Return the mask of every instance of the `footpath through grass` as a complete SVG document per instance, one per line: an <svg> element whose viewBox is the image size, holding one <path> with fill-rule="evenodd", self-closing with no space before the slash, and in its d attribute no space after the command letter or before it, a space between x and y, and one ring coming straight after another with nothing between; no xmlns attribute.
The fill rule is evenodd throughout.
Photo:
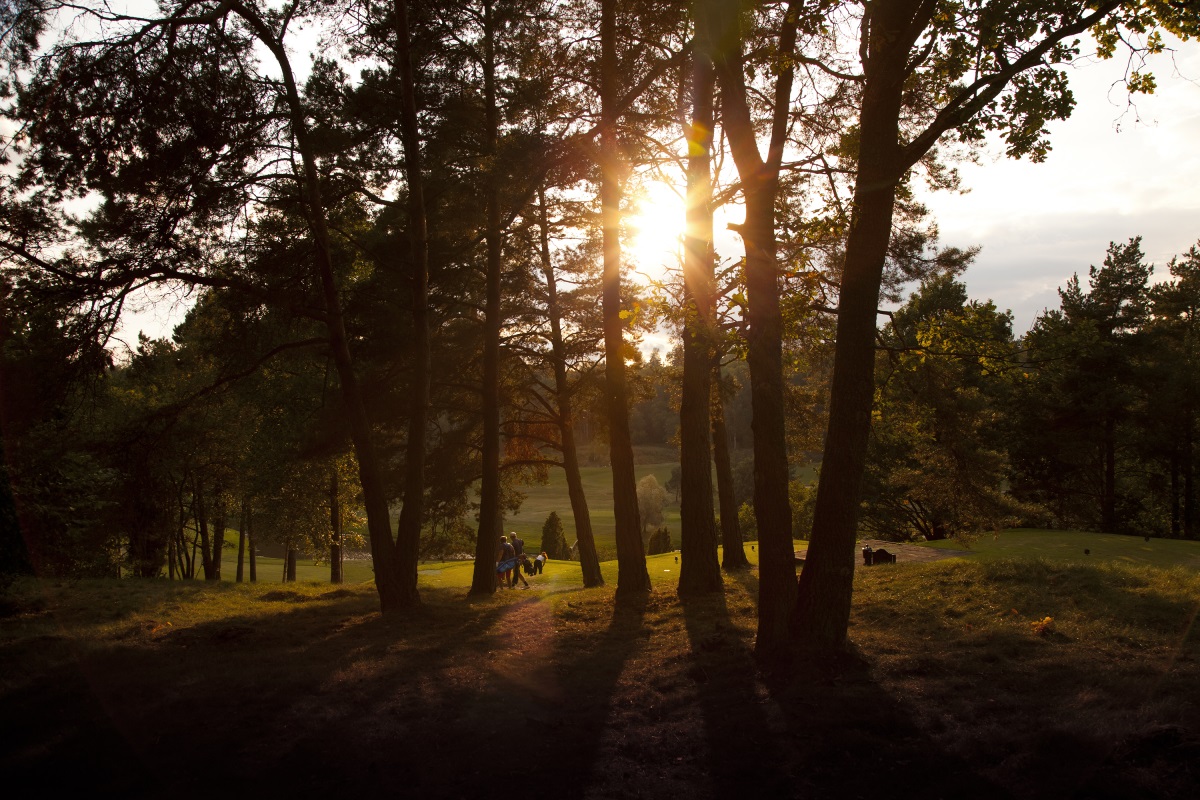
<svg viewBox="0 0 1200 800"><path fill-rule="evenodd" d="M577 565L554 561L531 587L469 599L470 563L428 565L419 571L423 605L398 620L382 621L372 585L186 583L142 580L16 583L0 620L0 728L7 737L0 761L7 788L131 797L314 794L398 791L421 797L470 797L514 785L560 797L817 797L918 795L932 797L1200 797L1200 577L1194 571L1110 562L1067 563L1038 559L959 559L858 570L851 633L859 655L832 670L797 664L765 673L752 657L757 573L727 575L723 595L685 602L677 598L674 554L648 559L655 590L645 601L614 610L615 563L604 564L607 587L582 589Z"/></svg>

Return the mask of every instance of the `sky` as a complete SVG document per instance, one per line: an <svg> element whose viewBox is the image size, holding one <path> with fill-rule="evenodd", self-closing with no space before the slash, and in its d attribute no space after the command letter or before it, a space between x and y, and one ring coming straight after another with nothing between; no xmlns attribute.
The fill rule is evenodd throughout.
<svg viewBox="0 0 1200 800"><path fill-rule="evenodd" d="M1053 150L1041 164L1007 159L999 146L981 155L978 164L964 164L960 170L967 195L938 192L924 197L937 219L943 245L982 245L980 256L962 277L972 298L994 300L999 308L1013 310L1015 333L1023 333L1042 310L1059 306L1057 290L1077 271L1085 281L1089 266L1102 264L1108 244L1143 236L1143 253L1155 267L1153 281L1167 278L1166 262L1200 240L1200 42L1179 43L1173 60L1164 54L1151 63L1159 86L1154 95L1136 97L1136 113L1126 108L1128 93L1118 84L1125 65L1120 59L1070 68L1069 79L1078 104L1070 119L1049 125Z"/></svg>

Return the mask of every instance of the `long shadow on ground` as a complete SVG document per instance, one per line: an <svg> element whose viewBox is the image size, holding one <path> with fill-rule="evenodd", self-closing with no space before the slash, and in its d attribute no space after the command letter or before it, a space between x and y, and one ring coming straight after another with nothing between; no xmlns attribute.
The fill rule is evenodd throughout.
<svg viewBox="0 0 1200 800"><path fill-rule="evenodd" d="M972 767L944 752L920 728L911 707L879 685L867 664L852 656L836 664L820 665L799 660L762 671L751 650L752 643L731 620L724 595L683 600L684 614L695 667L703 675L699 696L713 784L717 796L736 794L769 797L873 797L896 796L998 798L1010 796L1004 789L973 773ZM757 593L756 575L746 570L731 575L753 596Z"/></svg>
<svg viewBox="0 0 1200 800"><path fill-rule="evenodd" d="M537 760L506 771L516 781L535 773L541 785L555 787L554 795L566 798L584 797L595 793L593 788L611 778L597 763L606 736L616 738L615 746L620 748L625 722L613 710L615 690L628 661L645 645L647 632L643 625L648 597L635 597L610 609L583 606L560 608L557 615L562 625L555 638L554 646L558 652L558 693L552 699L554 706L541 709L523 742ZM608 626L602 629L588 625L590 614L611 614Z"/></svg>
<svg viewBox="0 0 1200 800"><path fill-rule="evenodd" d="M288 624L279 626L260 616L229 618L172 631L147 642L143 639L81 650L64 641L31 643L56 652L8 653L15 661L43 665L17 692L4 692L0 729L11 733L0 763L7 786L36 788L45 793L84 789L101 796L211 796L215 791L272 795L287 787L303 787L306 794L387 785L412 785L421 774L421 721L441 712L443 697L427 690L425 676L443 674L461 648L474 649L490 647L502 607L469 613L451 606L423 606L401 621L385 623L360 596L346 596L321 604L290 605L286 596L278 605Z"/></svg>
<svg viewBox="0 0 1200 800"><path fill-rule="evenodd" d="M794 782L786 752L788 744L779 712L769 704L769 698L757 678L758 669L749 648L730 618L724 594L713 596L681 599L686 629L691 646L689 674L696 682L707 750L706 762L715 796L788 797L792 792Z"/></svg>

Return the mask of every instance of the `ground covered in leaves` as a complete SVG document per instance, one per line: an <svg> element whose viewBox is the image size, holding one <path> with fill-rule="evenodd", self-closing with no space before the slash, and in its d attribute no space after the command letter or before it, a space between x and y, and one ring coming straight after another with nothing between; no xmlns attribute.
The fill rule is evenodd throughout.
<svg viewBox="0 0 1200 800"><path fill-rule="evenodd" d="M372 587L187 585L136 581L16 584L6 595L0 620L0 769L6 787L138 797L260 794L307 796L382 791L403 796L466 798L499 791L554 797L879 797L1200 797L1200 579L1191 571L1006 561L980 564L957 560L859 571L852 631L858 655L830 668L797 663L766 672L753 659L755 572L729 576L724 596L682 603L665 581L642 604L614 611L612 586L588 591L561 580L471 601L461 587L428 585L421 608L402 620L381 620Z"/></svg>

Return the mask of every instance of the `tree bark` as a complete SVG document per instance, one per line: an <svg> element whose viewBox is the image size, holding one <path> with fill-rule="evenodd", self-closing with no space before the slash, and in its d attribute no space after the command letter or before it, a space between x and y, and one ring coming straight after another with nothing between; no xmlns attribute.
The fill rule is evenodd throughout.
<svg viewBox="0 0 1200 800"><path fill-rule="evenodd" d="M692 121L686 132L688 152L684 282L683 369L680 412L681 559L678 592L682 595L698 595L723 591L723 582L717 555L717 535L714 518L711 445L711 400L715 323L711 158L714 117L713 100L715 77L710 55L711 47L706 13L696 15Z"/></svg>
<svg viewBox="0 0 1200 800"><path fill-rule="evenodd" d="M1193 431L1194 421L1190 401L1185 412L1184 423L1185 421L1182 463L1181 467L1183 479L1183 508L1182 512L1183 528L1183 536L1188 540L1196 538L1196 497L1194 473L1194 436Z"/></svg>
<svg viewBox="0 0 1200 800"><path fill-rule="evenodd" d="M564 470L575 526L581 570L585 588L604 585L594 539L589 510L583 487L574 432L574 421L572 391L568 381L566 349L562 333L562 311L558 298L556 278L549 247L549 227L544 188L538 188L541 262L547 285L547 310L551 331L551 346L555 383L555 391Z"/></svg>
<svg viewBox="0 0 1200 800"><path fill-rule="evenodd" d="M774 214L775 180L760 192L748 192L743 237L746 243L748 363L750 370L754 466L754 502L758 530L760 590L756 651L761 655L770 655L787 642L789 618L794 604L796 588L795 560L791 529L782 374L782 326L774 234Z"/></svg>
<svg viewBox="0 0 1200 800"><path fill-rule="evenodd" d="M193 567L188 553L185 532L187 521L190 515L184 499L184 494L187 481L185 479L180 481L177 499L179 510L178 525L175 532L176 547L175 552L178 563L179 575L181 579L193 577Z"/></svg>
<svg viewBox="0 0 1200 800"><path fill-rule="evenodd" d="M330 552L330 583L335 584L343 583L342 517L339 498L339 483L337 471L335 467L331 470L330 491L330 519L331 529Z"/></svg>
<svg viewBox="0 0 1200 800"><path fill-rule="evenodd" d="M733 479L729 443L724 417L723 403L719 381L719 365L714 370L714 386L712 406L712 429L723 551L722 568L728 571L747 569L750 565L745 553L738 518L738 511L733 486Z"/></svg>
<svg viewBox="0 0 1200 800"><path fill-rule="evenodd" d="M186 539L182 525L176 532L176 557L178 561L178 567L180 579L189 579L193 577L193 566L189 557Z"/></svg>
<svg viewBox="0 0 1200 800"><path fill-rule="evenodd" d="M890 237L897 185L905 170L899 142L899 117L909 49L925 25L917 16L927 12L918 0L906 0L878 7L872 15L864 92L861 103L859 166L839 304L828 426L814 516L813 532L800 580L793 623L797 643L813 652L834 652L846 648L854 565L857 513L873 404L876 319L882 272Z"/></svg>
<svg viewBox="0 0 1200 800"><path fill-rule="evenodd" d="M287 547L284 569L285 569L284 582L295 582L297 579L297 551L295 547L290 544Z"/></svg>
<svg viewBox="0 0 1200 800"><path fill-rule="evenodd" d="M774 90L774 109L767 158L760 156L756 130L751 117L743 67L743 39L737 5L708 0L718 47L713 58L721 88L722 121L743 188L747 218L739 230L745 246L748 361L752 396L754 469L754 501L759 533L759 609L755 651L761 657L771 657L789 643L789 621L796 592L796 571L792 540L784 414L782 364L782 326L776 240L774 234L776 196L789 115L794 53L799 4L789 4L780 31L777 58L781 68Z"/></svg>
<svg viewBox="0 0 1200 800"><path fill-rule="evenodd" d="M245 553L247 534L248 502L243 498L239 524L239 540L235 582L240 583L244 581L244 573Z"/></svg>
<svg viewBox="0 0 1200 800"><path fill-rule="evenodd" d="M193 516L196 522L200 543L200 553L203 573L206 581L214 580L206 504L200 479L196 478L194 482L193 505Z"/></svg>
<svg viewBox="0 0 1200 800"><path fill-rule="evenodd" d="M419 539L424 513L424 476L427 420L430 400L430 337L428 307L428 223L424 191L424 179L417 112L414 71L410 51L410 37L405 0L394 0L396 38L395 67L400 76L401 113L400 122L408 196L407 209L411 264L411 310L413 329L413 357L408 434L406 450L403 506L400 514L396 547L396 573L401 582L401 600L405 608L420 603L416 585Z"/></svg>
<svg viewBox="0 0 1200 800"><path fill-rule="evenodd" d="M249 581L254 584L257 580L256 547L253 532L253 524L252 509L248 509L247 514L247 545L249 553Z"/></svg>
<svg viewBox="0 0 1200 800"><path fill-rule="evenodd" d="M222 572L222 560L227 518L227 508L224 493L218 488L213 518L212 531L212 550L211 561L213 568L213 575L209 580L220 581Z"/></svg>
<svg viewBox="0 0 1200 800"><path fill-rule="evenodd" d="M619 237L621 197L619 147L617 138L618 68L616 56L615 0L601 0L601 100L602 112L600 152L603 259L603 310L605 341L605 387L608 418L618 565L617 602L632 600L650 590L650 585L641 533L629 422L620 285L621 249Z"/></svg>
<svg viewBox="0 0 1200 800"><path fill-rule="evenodd" d="M475 562L470 595L491 594L497 589L493 559L502 530L500 502L500 397L499 362L500 355L502 244L500 196L495 163L499 134L499 114L495 89L495 62L491 2L485 0L483 7L483 68L486 139L484 156L490 165L486 180L486 277L481 400L482 425L480 509Z"/></svg>

